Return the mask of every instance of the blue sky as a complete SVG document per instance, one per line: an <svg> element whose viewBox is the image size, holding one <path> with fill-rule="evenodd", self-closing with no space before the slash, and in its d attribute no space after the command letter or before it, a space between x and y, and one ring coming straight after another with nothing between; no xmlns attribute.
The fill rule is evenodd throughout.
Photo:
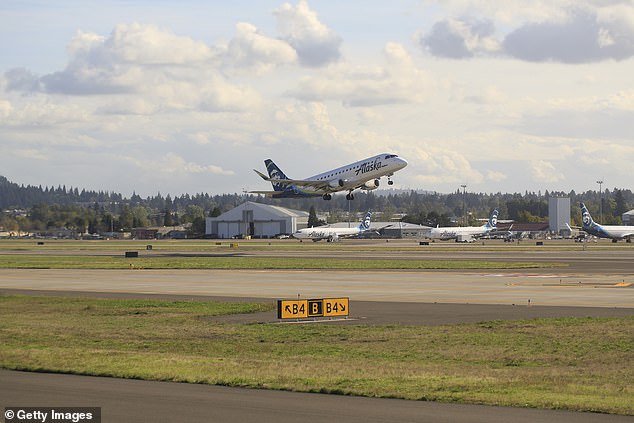
<svg viewBox="0 0 634 423"><path fill-rule="evenodd" d="M148 195L156 193L219 193L269 189L251 169L263 169L263 159L272 158L289 176L299 178L382 152L395 152L411 164L395 176L395 187L450 192L465 184L475 192L510 192L597 189L596 179L603 179L605 188L628 188L634 152L634 6L631 1L412 1L378 2L295 1L179 2L155 1L8 1L0 3L0 144L4 159L1 174L18 183L71 186Z"/></svg>

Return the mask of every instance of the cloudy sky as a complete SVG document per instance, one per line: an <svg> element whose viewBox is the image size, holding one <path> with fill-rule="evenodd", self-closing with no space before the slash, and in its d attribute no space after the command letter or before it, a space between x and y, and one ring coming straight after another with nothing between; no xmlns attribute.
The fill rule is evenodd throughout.
<svg viewBox="0 0 634 423"><path fill-rule="evenodd" d="M269 0L204 1L130 0L3 0L0 4L0 175L22 184L62 185L132 194L229 193L270 188L251 169L264 170L263 159L272 158L290 177L301 178L382 152L393 152L409 160L409 166L395 175L395 187L450 192L465 184L475 192L509 192L598 189L597 179L604 179L604 188L630 188L634 150L634 3L630 0L549 0L525 1L405 0L401 1Z"/></svg>

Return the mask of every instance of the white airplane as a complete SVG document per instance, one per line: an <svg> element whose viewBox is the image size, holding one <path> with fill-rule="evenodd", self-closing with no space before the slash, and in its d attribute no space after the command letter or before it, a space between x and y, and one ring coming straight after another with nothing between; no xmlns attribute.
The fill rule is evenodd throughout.
<svg viewBox="0 0 634 423"><path fill-rule="evenodd" d="M372 212L368 211L364 218L358 226L353 228L340 228L321 226L323 227L314 227L301 229L292 234L293 237L302 240L309 239L315 242L325 239L329 242L336 242L341 238L355 236L367 231L370 227L371 216Z"/></svg>
<svg viewBox="0 0 634 423"><path fill-rule="evenodd" d="M582 216L582 229L587 233L602 238L608 238L615 242L621 239L625 239L629 243L631 242L631 238L634 237L634 226L606 225L601 225L594 222L589 212L584 203L580 203L580 205Z"/></svg>
<svg viewBox="0 0 634 423"><path fill-rule="evenodd" d="M348 191L346 198L350 200L354 199L352 192L356 189L373 190L379 187L381 177L387 176L389 185L393 184L391 177L397 171L408 165L407 161L394 154L384 153L303 179L289 179L271 159L264 160L269 176L254 169L257 174L265 180L272 182L274 191L249 191L249 193L262 194L274 198L285 198L322 196L324 200L330 200L333 192Z"/></svg>
<svg viewBox="0 0 634 423"><path fill-rule="evenodd" d="M497 225L498 210L496 208L492 213L488 221L483 226L457 227L440 227L432 228L425 237L432 239L446 240L463 238L468 241L487 234L496 229Z"/></svg>

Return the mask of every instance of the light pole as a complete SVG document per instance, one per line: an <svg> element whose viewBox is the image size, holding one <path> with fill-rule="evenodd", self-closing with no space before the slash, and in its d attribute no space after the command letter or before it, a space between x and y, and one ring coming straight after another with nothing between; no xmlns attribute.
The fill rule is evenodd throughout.
<svg viewBox="0 0 634 423"><path fill-rule="evenodd" d="M604 181L602 180L597 180L596 183L599 184L600 202L600 219L599 223L601 224L603 223L602 214L602 185Z"/></svg>
<svg viewBox="0 0 634 423"><path fill-rule="evenodd" d="M466 189L467 185L466 184L462 184L461 186L463 189L463 226L467 226L466 221Z"/></svg>

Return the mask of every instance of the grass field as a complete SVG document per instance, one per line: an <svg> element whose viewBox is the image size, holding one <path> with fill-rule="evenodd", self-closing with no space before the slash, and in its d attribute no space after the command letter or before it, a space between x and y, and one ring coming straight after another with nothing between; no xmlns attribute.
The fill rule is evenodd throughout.
<svg viewBox="0 0 634 423"><path fill-rule="evenodd" d="M241 251L286 251L341 252L353 250L359 252L377 252L382 251L405 252L449 252L478 250L503 252L508 251L531 251L536 249L536 240L525 240L513 243L505 243L501 240L482 240L474 243L432 242L427 246L419 246L419 239L385 240L362 240L350 239L335 243L317 242L300 242L294 239L278 240L203 240L199 239L183 240L67 240L39 239L0 239L0 253L5 252L89 251L118 253L129 250L144 250L151 244L153 251L164 252L175 251L197 253L223 253ZM576 243L571 240L544 240L542 245L538 247L539 251L575 251L589 249L632 250L634 245L623 243L613 244L607 240L601 240L597 243Z"/></svg>
<svg viewBox="0 0 634 423"><path fill-rule="evenodd" d="M409 326L228 324L213 320L215 315L272 309L272 305L183 302L0 296L0 367L6 368L238 386L371 396L590 411L634 415L634 318L573 318L494 322L434 327Z"/></svg>

